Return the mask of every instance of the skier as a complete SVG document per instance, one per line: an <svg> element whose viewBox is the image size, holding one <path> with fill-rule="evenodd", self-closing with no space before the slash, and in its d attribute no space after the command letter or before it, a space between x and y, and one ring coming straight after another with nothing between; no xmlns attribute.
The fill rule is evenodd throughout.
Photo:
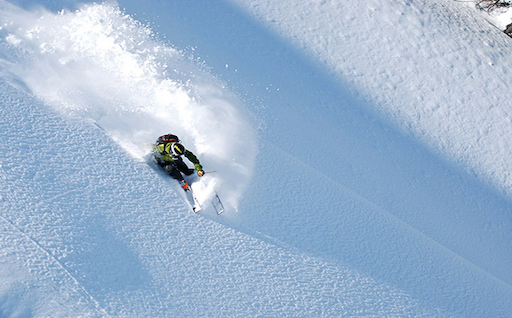
<svg viewBox="0 0 512 318"><path fill-rule="evenodd" d="M154 156L158 164L173 178L177 180L185 191L190 191L190 187L182 175L182 173L188 176L193 174L195 170L200 178L204 175L204 171L197 157L190 151L185 149L185 147L179 142L179 138L176 135L168 134L159 137L153 146L154 150ZM185 163L182 158L184 155L188 160L194 164L194 169L190 169Z"/></svg>

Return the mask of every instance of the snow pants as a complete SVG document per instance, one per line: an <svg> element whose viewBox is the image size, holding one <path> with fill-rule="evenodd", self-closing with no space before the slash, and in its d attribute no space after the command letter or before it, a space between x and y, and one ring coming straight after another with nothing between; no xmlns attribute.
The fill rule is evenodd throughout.
<svg viewBox="0 0 512 318"><path fill-rule="evenodd" d="M173 178L179 181L183 180L183 176L180 174L182 173L186 175L191 175L194 171L194 169L190 169L183 161L180 157L179 159L176 160L171 162L167 162L159 163L160 166Z"/></svg>

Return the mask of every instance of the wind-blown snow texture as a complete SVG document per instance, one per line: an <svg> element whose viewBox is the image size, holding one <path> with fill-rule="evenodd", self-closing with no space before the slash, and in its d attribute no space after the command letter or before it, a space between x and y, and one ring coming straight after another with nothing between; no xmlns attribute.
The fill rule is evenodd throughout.
<svg viewBox="0 0 512 318"><path fill-rule="evenodd" d="M260 0L143 2L127 0L103 4L26 0L0 3L0 154L0 316L239 317L336 317L341 316L508 317L512 315L512 204L510 103L509 54L512 41L483 19L472 7L460 2L375 0L363 3L340 1L270 1ZM176 132L214 174L194 185L205 201L213 188L224 198L229 210L217 217L210 208L197 215L190 211L178 186L146 163L150 143L165 132Z"/></svg>

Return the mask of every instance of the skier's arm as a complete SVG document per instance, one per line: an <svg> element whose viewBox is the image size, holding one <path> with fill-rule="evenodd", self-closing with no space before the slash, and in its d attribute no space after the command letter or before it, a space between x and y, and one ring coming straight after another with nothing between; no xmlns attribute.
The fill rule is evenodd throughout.
<svg viewBox="0 0 512 318"><path fill-rule="evenodd" d="M184 154L187 159L191 161L194 165L195 170L200 171L204 170L203 169L201 165L199 160L198 159L191 151L187 150L186 149Z"/></svg>

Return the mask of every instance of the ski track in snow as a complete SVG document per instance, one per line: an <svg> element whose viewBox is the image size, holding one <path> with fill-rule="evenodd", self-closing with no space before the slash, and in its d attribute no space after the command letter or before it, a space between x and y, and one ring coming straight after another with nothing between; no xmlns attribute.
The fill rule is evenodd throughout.
<svg viewBox="0 0 512 318"><path fill-rule="evenodd" d="M25 315L29 312L38 316L51 315L57 316L70 315L97 316L109 316L98 303L66 269L56 258L35 241L20 230L6 218L0 217L6 227L2 228L2 244L1 248L3 261L16 263L13 259L25 259L23 266L18 264L18 268L28 267L28 271L34 276L31 280L35 281L41 279L38 277L51 276L50 280L38 286L40 282L33 284L29 290L18 285L20 281L30 280L25 277L19 277L20 273L9 269L16 266L8 265L2 268L2 276L7 282L2 283L2 294L11 294L11 299L7 300L2 309L2 315L11 316ZM55 282L60 282L64 286L57 290L51 290ZM37 302L48 302L52 303L53 308L47 308L47 304L41 304ZM25 302L37 304L30 306L26 306ZM67 313L63 310L70 309ZM35 244L35 248L29 246ZM42 297L43 293L48 295Z"/></svg>
<svg viewBox="0 0 512 318"><path fill-rule="evenodd" d="M0 315L67 316L150 316L201 317L304 316L325 317L342 316L386 317L507 316L511 311L510 239L509 203L427 151L363 111L349 109L346 105L368 107L351 92L332 84L271 38L261 41L261 29L238 35L253 26L248 18L222 2L195 4L185 1L181 12L168 9L182 3L145 2L149 9L160 13L165 24L174 13L201 25L203 37L219 31L237 40L226 42L224 59L241 59L265 77L252 91L256 92L266 79L280 85L265 85L269 98L253 109L262 118L252 115L262 125L260 155L256 158L257 142L241 102L203 67L178 50L160 42L148 28L119 11L115 4L89 4L74 12L53 13L40 9L25 12L2 1L0 39L1 108L0 217L0 275L11 278L0 284ZM494 166L488 162L489 147L480 156L469 150L461 153L461 144L484 145L472 136L459 142L447 125L464 111L440 109L449 119L439 122L419 108L396 109L392 106L414 98L396 93L409 73L429 73L420 67L397 74L391 72L409 67L378 59L396 38L380 37L386 44L355 65L349 65L370 41L340 57L331 27L357 29L357 14L406 25L422 25L421 6L408 0L397 4L374 0L363 8L322 1L297 3L257 1L237 1L289 37L343 77L354 79L352 84L377 104L391 107L384 110L428 144L438 147L485 177L508 170L501 141L508 140L505 132L497 145L501 159ZM149 143L171 127L210 168L221 171L215 181L230 207L230 214L194 216L182 199L177 185L154 172L145 162ZM342 25L325 25L304 23L304 12L338 15ZM230 12L228 19L200 19L204 11L209 15L217 10ZM297 139L306 129L317 143L305 148ZM499 125L475 133L493 139L504 124ZM230 79L252 80L249 68ZM469 121L456 121L454 132L466 131ZM487 124L485 115L496 116L492 109L473 120ZM492 180L507 191L507 176ZM429 100L428 91L441 87L426 85L420 97ZM442 89L437 104L447 100L451 92ZM350 44L360 35L357 31L344 38ZM430 127L437 127L443 132L437 140ZM466 67L454 63L454 70L464 72ZM439 62L443 50L429 60ZM420 83L410 81L412 92ZM281 57L291 64L276 64ZM468 116L480 112L472 106ZM489 57L488 50L478 56ZM471 65L481 71L482 64ZM415 33L418 28L402 31Z"/></svg>

